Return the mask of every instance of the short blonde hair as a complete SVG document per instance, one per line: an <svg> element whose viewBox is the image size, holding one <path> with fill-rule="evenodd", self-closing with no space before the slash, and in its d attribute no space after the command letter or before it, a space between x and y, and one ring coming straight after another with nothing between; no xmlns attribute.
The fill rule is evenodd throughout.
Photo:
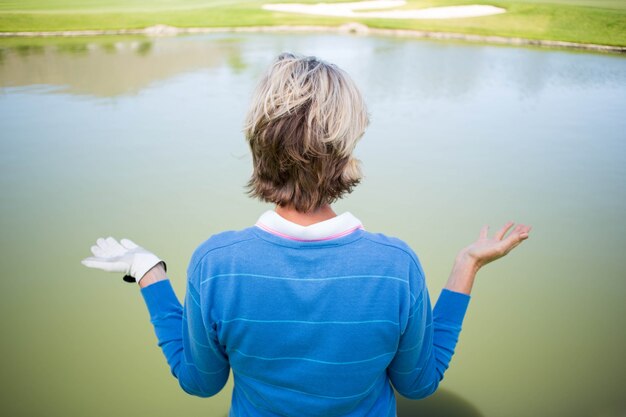
<svg viewBox="0 0 626 417"><path fill-rule="evenodd" d="M286 52L279 55L259 83L253 95L251 105L245 119L244 132L252 153L253 161L253 173L247 185L249 195L280 206L292 205L299 212L308 212L335 201L351 191L361 180L360 162L352 156L353 150L369 124L369 114L362 96L356 85L346 72L334 65L312 56L301 56Z"/></svg>

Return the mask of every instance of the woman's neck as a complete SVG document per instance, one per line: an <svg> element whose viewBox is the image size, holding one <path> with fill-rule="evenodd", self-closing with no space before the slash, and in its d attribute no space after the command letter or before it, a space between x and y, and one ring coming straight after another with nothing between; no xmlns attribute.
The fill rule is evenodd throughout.
<svg viewBox="0 0 626 417"><path fill-rule="evenodd" d="M300 212L291 206L275 206L275 212L285 219L302 226L307 226L336 217L336 215L329 204L327 204L314 211L308 212Z"/></svg>

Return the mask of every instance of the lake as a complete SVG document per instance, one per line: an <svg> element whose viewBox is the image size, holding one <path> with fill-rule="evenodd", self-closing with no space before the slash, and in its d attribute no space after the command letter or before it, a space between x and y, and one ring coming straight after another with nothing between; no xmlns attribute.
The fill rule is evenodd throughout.
<svg viewBox="0 0 626 417"><path fill-rule="evenodd" d="M371 112L371 125L355 150L366 177L353 193L333 206L338 213L349 211L362 220L366 230L397 236L410 244L422 261L433 303L448 278L456 252L476 238L483 223L493 231L509 220L533 225L531 238L509 255L479 272L456 353L437 394L424 401L401 402L399 416L623 417L626 407L626 219L626 60L625 56L356 35L225 33L164 38L122 37L2 40L0 44L0 261L5 275L0 284L3 371L0 377L3 416L227 416L233 379L218 396L204 400L184 394L171 374L159 347L137 286L124 283L120 276L86 268L79 263L99 236L128 237L168 261L168 274L180 298L184 295L187 263L195 247L216 232L250 226L270 206L247 198L243 187L251 174L251 159L241 128L253 89L265 69L281 51L316 55L345 69L359 84Z"/></svg>

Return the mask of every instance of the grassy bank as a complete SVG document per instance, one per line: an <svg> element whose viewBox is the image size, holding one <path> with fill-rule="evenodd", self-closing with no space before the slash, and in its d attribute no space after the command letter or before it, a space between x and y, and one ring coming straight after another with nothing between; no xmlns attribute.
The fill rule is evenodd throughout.
<svg viewBox="0 0 626 417"><path fill-rule="evenodd" d="M491 1L469 0L409 0L406 9L439 6L471 4L490 4L508 9L506 14L460 19L428 20L365 19L355 19L302 15L266 11L261 9L262 5L272 0L55 0L23 0L11 2L0 0L0 32L141 28L158 24L187 27L261 26L282 24L297 25L337 25L351 21L358 21L371 27L395 29L409 29L552 40L622 46L626 46L626 0L495 0ZM316 3L322 0L298 0L302 3ZM328 4L337 0L325 0Z"/></svg>

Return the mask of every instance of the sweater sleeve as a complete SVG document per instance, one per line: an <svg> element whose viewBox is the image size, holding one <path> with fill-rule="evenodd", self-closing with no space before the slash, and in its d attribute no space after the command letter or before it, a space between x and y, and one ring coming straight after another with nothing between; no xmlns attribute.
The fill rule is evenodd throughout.
<svg viewBox="0 0 626 417"><path fill-rule="evenodd" d="M169 280L163 280L142 288L141 292L149 311L151 322L154 327L159 346L162 350L173 375L177 378L182 389L189 394L201 397L209 397L218 393L223 387L228 379L230 368L227 356L217 339L214 329L206 329L203 323L198 293L189 280L183 308L176 296Z"/></svg>
<svg viewBox="0 0 626 417"><path fill-rule="evenodd" d="M426 287L422 271L418 263L418 276L412 280L413 288L410 295L411 303L406 327L401 335L399 345L396 354L388 368L388 375L396 390L402 395L408 398L417 399L427 397L435 392L448 367L456 346L464 317L471 297L465 294L443 289L433 311L432 309L429 294Z"/></svg>

